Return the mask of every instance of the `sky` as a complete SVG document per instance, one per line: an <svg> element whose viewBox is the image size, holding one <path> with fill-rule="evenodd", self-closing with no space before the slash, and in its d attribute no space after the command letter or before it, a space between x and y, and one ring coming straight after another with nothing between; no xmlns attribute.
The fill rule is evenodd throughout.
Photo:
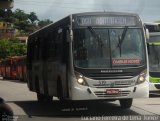
<svg viewBox="0 0 160 121"><path fill-rule="evenodd" d="M71 14L76 13L86 12L105 11L125 12L136 13L140 16L143 22L154 22L158 20L160 20L160 0L14 0L14 6L13 10L17 9L17 8L25 11L26 13L35 12L38 17L40 20L45 19L49 19L55 22Z"/></svg>

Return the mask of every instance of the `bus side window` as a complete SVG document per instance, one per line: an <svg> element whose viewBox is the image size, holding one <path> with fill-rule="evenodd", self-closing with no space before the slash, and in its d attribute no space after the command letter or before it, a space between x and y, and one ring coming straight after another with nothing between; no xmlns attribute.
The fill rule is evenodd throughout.
<svg viewBox="0 0 160 121"><path fill-rule="evenodd" d="M43 37L41 41L42 46L41 44L42 50L41 48L42 54L42 59L44 62L47 58L47 49L46 51L47 45L47 41L45 41L45 37Z"/></svg>
<svg viewBox="0 0 160 121"><path fill-rule="evenodd" d="M45 60L43 61L47 60L51 60L52 58L51 54L53 53L50 51L52 47L52 45L51 40L52 42L51 38L51 34L49 33L45 35L42 39L40 43L40 49L41 47L40 51L39 49L42 60Z"/></svg>
<svg viewBox="0 0 160 121"><path fill-rule="evenodd" d="M33 50L32 52L33 48L33 42L30 41L32 41L31 39L28 43L28 45L27 49L28 47L27 52L27 58L28 56L27 60L28 58L27 68L30 69L32 68L32 64L33 54Z"/></svg>
<svg viewBox="0 0 160 121"><path fill-rule="evenodd" d="M31 49L32 57L32 61L33 61L35 57L34 58L35 54L35 42L34 37L31 44Z"/></svg>
<svg viewBox="0 0 160 121"><path fill-rule="evenodd" d="M70 36L69 29L68 28L64 28L63 31L62 40L63 38L62 43L62 63L67 63L67 57L69 57L69 42Z"/></svg>
<svg viewBox="0 0 160 121"><path fill-rule="evenodd" d="M38 60L38 50L39 52L38 48L39 50L38 42L38 38L36 38L34 39L33 50L33 60Z"/></svg>
<svg viewBox="0 0 160 121"><path fill-rule="evenodd" d="M42 38L40 38L39 41L39 51L38 55L40 60L43 60L43 45Z"/></svg>
<svg viewBox="0 0 160 121"><path fill-rule="evenodd" d="M43 54L47 57L44 57L48 60L50 60L54 61L55 59L55 55L56 57L55 52L55 39L56 35L55 31L51 32L47 35L47 37L44 42L45 46L44 48L45 48L43 52L45 53Z"/></svg>
<svg viewBox="0 0 160 121"><path fill-rule="evenodd" d="M62 32L57 32L56 38L55 41L55 55L58 60L61 60L62 58L62 46L63 36L63 32L61 31Z"/></svg>
<svg viewBox="0 0 160 121"><path fill-rule="evenodd" d="M36 60L37 60L41 59L39 58L40 56L39 57L40 45L40 38L37 38L36 41Z"/></svg>

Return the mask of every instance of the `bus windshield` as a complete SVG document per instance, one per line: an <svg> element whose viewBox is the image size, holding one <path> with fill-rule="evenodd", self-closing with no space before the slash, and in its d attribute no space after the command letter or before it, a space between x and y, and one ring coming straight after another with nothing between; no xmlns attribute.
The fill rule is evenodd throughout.
<svg viewBox="0 0 160 121"><path fill-rule="evenodd" d="M149 60L150 72L160 72L160 52L159 54L160 50L160 43L150 43L149 46L150 44L149 49L150 52L149 56Z"/></svg>
<svg viewBox="0 0 160 121"><path fill-rule="evenodd" d="M139 28L132 28L128 27L118 28L97 28L88 27L84 28L74 29L74 43L73 50L74 64L76 67L85 68L111 68L136 67L141 66L145 64L145 49L142 30Z"/></svg>

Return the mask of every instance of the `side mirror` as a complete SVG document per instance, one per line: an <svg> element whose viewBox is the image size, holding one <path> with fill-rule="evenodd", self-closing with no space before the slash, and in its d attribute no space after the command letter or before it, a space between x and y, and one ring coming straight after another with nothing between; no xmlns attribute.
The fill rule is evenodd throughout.
<svg viewBox="0 0 160 121"><path fill-rule="evenodd" d="M147 29L145 29L146 38L148 41L150 37L149 36L149 30Z"/></svg>

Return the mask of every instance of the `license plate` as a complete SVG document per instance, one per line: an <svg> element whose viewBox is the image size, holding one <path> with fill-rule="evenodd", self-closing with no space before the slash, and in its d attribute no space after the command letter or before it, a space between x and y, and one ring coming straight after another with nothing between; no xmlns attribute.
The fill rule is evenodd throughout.
<svg viewBox="0 0 160 121"><path fill-rule="evenodd" d="M106 89L106 94L119 94L119 89Z"/></svg>

